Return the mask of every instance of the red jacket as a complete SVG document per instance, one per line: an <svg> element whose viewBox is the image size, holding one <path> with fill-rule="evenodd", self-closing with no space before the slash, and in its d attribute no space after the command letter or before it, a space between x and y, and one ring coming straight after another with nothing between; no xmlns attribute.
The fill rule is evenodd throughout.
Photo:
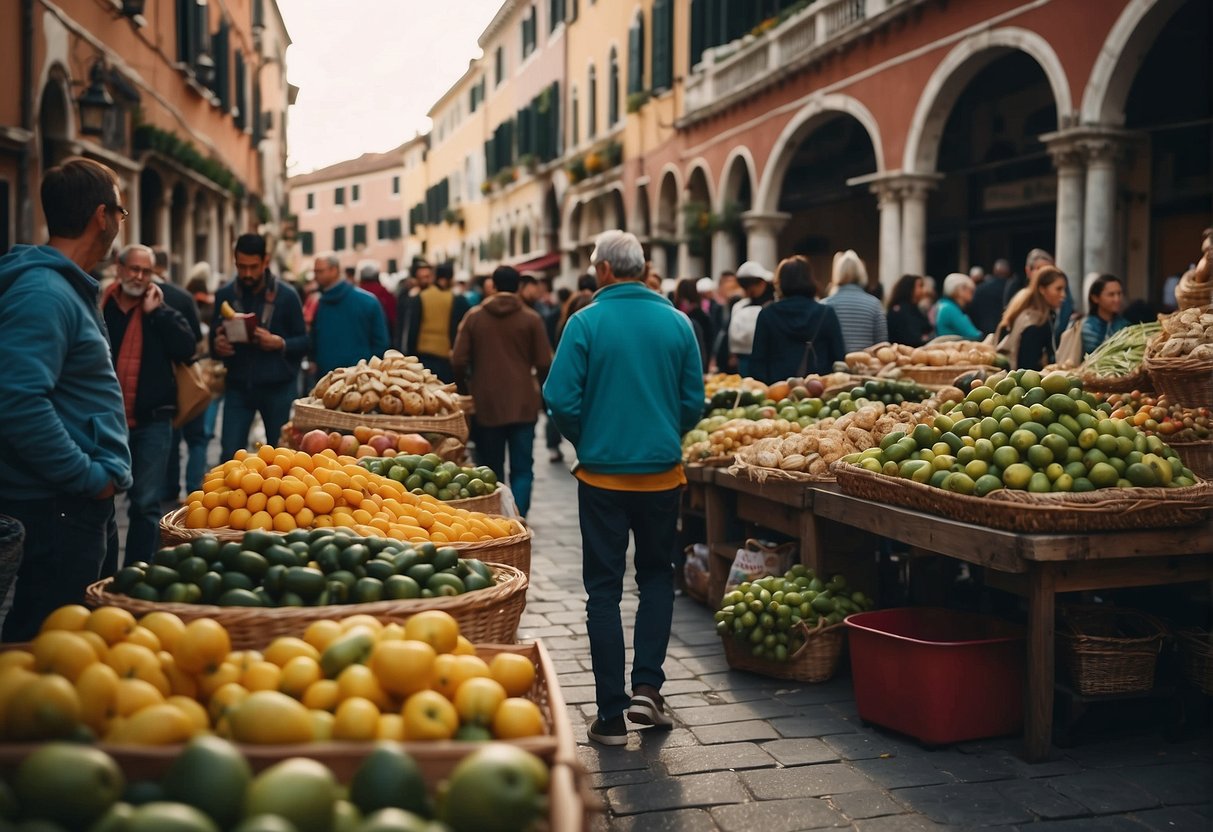
<svg viewBox="0 0 1213 832"><path fill-rule="evenodd" d="M396 302L394 297L382 284L378 278L371 280L362 280L358 286L376 297L383 309L386 319L389 334L395 332L396 320Z"/></svg>

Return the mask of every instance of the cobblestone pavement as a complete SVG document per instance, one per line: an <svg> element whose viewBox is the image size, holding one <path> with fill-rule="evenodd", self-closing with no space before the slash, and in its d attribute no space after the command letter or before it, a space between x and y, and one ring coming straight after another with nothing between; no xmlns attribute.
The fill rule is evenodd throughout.
<svg viewBox="0 0 1213 832"><path fill-rule="evenodd" d="M549 464L541 440L536 443L536 489L529 520L535 530L531 585L519 639L543 638L556 663L583 763L606 810L594 829L783 832L838 827L863 832L912 832L974 828L1029 829L1035 832L1149 830L1213 830L1213 746L1208 737L1173 743L1151 736L1079 744L1040 764L1026 764L1017 755L1020 743L1012 738L928 750L907 738L865 727L857 719L850 681L846 676L816 685L780 681L728 670L709 610L686 597L676 600L664 691L677 725L669 733L635 730L626 747L605 748L587 743L586 730L595 713L593 681L584 618L575 482L565 465ZM638 601L629 571L622 608L628 636Z"/></svg>

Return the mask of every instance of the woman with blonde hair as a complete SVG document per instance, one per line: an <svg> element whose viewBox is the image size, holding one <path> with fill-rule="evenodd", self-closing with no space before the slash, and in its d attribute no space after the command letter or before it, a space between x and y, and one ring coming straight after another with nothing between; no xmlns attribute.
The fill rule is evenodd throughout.
<svg viewBox="0 0 1213 832"><path fill-rule="evenodd" d="M833 263L830 296L822 301L834 309L840 323L847 352L860 351L879 343L888 341L887 321L880 301L865 291L867 273L863 262L853 250L835 253Z"/></svg>
<svg viewBox="0 0 1213 832"><path fill-rule="evenodd" d="M1007 356L1013 368L1038 370L1055 361L1057 345L1055 330L1056 317L1065 299L1067 279L1062 271L1053 266L1045 266L1034 273L1026 287L1013 296L998 327L998 336L1002 338L998 350Z"/></svg>

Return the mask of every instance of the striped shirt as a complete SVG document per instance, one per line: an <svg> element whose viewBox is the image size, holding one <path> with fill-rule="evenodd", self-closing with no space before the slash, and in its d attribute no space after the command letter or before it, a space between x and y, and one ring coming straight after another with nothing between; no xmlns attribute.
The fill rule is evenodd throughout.
<svg viewBox="0 0 1213 832"><path fill-rule="evenodd" d="M887 323L884 311L879 301L856 284L847 284L838 288L837 292L821 301L833 308L840 322L844 343L848 353L863 350L877 343L888 341Z"/></svg>

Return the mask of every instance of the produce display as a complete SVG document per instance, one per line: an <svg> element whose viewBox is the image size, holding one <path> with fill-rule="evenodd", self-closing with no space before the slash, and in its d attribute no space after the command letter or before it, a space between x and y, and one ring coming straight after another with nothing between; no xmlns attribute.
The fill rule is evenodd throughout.
<svg viewBox="0 0 1213 832"><path fill-rule="evenodd" d="M710 431L700 430L689 431L683 441L683 455L686 462L699 462L703 460L732 456L736 451L761 439L798 432L802 429L799 423L782 419L763 419L756 421L745 419L733 419L724 421Z"/></svg>
<svg viewBox="0 0 1213 832"><path fill-rule="evenodd" d="M413 494L428 494L442 501L464 499L492 494L500 487L495 472L484 466L462 467L452 462L445 462L433 454L421 455L412 454L383 459L361 459L358 464L371 472L401 482Z"/></svg>
<svg viewBox="0 0 1213 832"><path fill-rule="evenodd" d="M288 433L289 427L284 429L284 434L289 436L293 447L313 455L329 448L340 456L363 457L386 457L401 454L427 454L434 450L433 444L423 435L414 433L403 433L360 426L348 434L334 431L328 432L318 429L292 435Z"/></svg>
<svg viewBox="0 0 1213 832"><path fill-rule="evenodd" d="M549 775L547 765L533 754L512 745L491 742L467 755L431 795L418 762L399 743L381 742L358 767L346 790L324 764L304 757L286 759L256 775L238 748L217 737L200 737L190 741L167 765L161 779L129 781L116 761L103 751L79 744L47 743L24 759L9 782L0 786L8 796L1 815L6 822L24 818L23 829L127 832L323 832L330 829L359 832L526 832L544 814Z"/></svg>
<svg viewBox="0 0 1213 832"><path fill-rule="evenodd" d="M544 734L547 726L538 705L523 696L530 691L537 671L525 655L501 653L486 663L460 634L456 619L439 610L422 611L402 624L384 624L365 614L311 623L302 637L278 637L263 651L232 651L228 630L211 618L185 622L164 610L138 618L121 608L66 606L53 612L29 647L2 653L3 682L0 686L0 723L5 741L96 738L133 745L171 745L210 731L235 742L261 745L385 739L417 741L511 739Z"/></svg>
<svg viewBox="0 0 1213 832"><path fill-rule="evenodd" d="M1208 440L1213 432L1213 413L1207 407L1189 408L1170 404L1164 395L1158 396L1134 391L1126 394L1112 394L1107 397L1107 401L1112 408L1112 417L1131 421L1139 430L1148 435L1156 434L1167 438L1169 442L1188 443Z"/></svg>
<svg viewBox="0 0 1213 832"><path fill-rule="evenodd" d="M737 452L737 459L751 465L819 476L828 476L830 465L845 456L874 447L886 436L896 431L910 432L920 423L933 419L937 412L927 405L912 403L885 405L882 401L866 404L837 418L827 418L796 433L777 438L761 439Z"/></svg>
<svg viewBox="0 0 1213 832"><path fill-rule="evenodd" d="M363 360L351 367L334 369L321 378L312 391L312 396L322 401L327 409L355 413L378 413L386 415L429 416L462 413L453 385L446 385L425 367L418 358L404 355L396 350L388 350L382 358L378 356Z"/></svg>
<svg viewBox="0 0 1213 832"><path fill-rule="evenodd" d="M1202 360L1213 360L1213 306L1188 308L1161 318L1161 332L1148 342L1145 356L1159 358L1180 358L1189 357Z"/></svg>
<svg viewBox="0 0 1213 832"><path fill-rule="evenodd" d="M476 559L461 559L457 549L424 543L415 546L383 537L359 538L338 529L317 529L310 531L298 530L282 535L250 530L240 542L222 543L211 534L155 552L150 563L140 561L120 569L108 590L146 601L256 607L321 606L461 595L496 585L488 566Z"/></svg>
<svg viewBox="0 0 1213 832"><path fill-rule="evenodd" d="M1082 391L1080 382L1061 372L1045 376L1026 370L996 375L967 394L963 402L941 405L941 415L907 433L899 431L885 436L877 446L843 459L876 473L906 478L957 493L982 496L1003 488L1036 492L1086 492L1106 488L1192 486L1196 477L1160 438L1143 434L1129 421L1110 418L1111 406Z"/></svg>
<svg viewBox="0 0 1213 832"><path fill-rule="evenodd" d="M796 564L782 576L766 576L752 582L745 582L723 597L720 609L715 613L716 629L721 636L731 636L746 645L755 657L784 662L804 644L804 634L800 622L812 629L823 622L827 625L839 624L849 614L870 609L874 604L860 591L851 592L844 577L837 575L826 581L802 564Z"/></svg>
<svg viewBox="0 0 1213 832"><path fill-rule="evenodd" d="M1083 376L1098 379L1122 378L1133 374L1140 370L1147 344L1152 338L1160 333L1162 326L1156 322L1142 324L1130 325L1111 336L1094 351L1085 358L1078 370Z"/></svg>
<svg viewBox="0 0 1213 832"><path fill-rule="evenodd" d="M999 355L994 347L979 342L959 341L944 341L916 348L908 345L881 343L862 351L848 353L844 360L847 367L853 372L866 375L896 376L902 368L911 367L937 368L970 365L1005 366L1005 359Z"/></svg>
<svg viewBox="0 0 1213 832"><path fill-rule="evenodd" d="M766 393L766 385L754 379L736 374L713 373L704 375L705 396L710 399L719 391L734 391L747 390L762 393Z"/></svg>
<svg viewBox="0 0 1213 832"><path fill-rule="evenodd" d="M509 536L518 530L512 521L445 505L428 494L414 495L398 480L372 473L351 458L326 450L314 455L266 445L253 454L238 450L236 457L211 470L204 479L203 488L186 497L185 527L192 529L264 530L285 533L298 529L345 527L364 537L388 537L409 542L474 542Z"/></svg>

